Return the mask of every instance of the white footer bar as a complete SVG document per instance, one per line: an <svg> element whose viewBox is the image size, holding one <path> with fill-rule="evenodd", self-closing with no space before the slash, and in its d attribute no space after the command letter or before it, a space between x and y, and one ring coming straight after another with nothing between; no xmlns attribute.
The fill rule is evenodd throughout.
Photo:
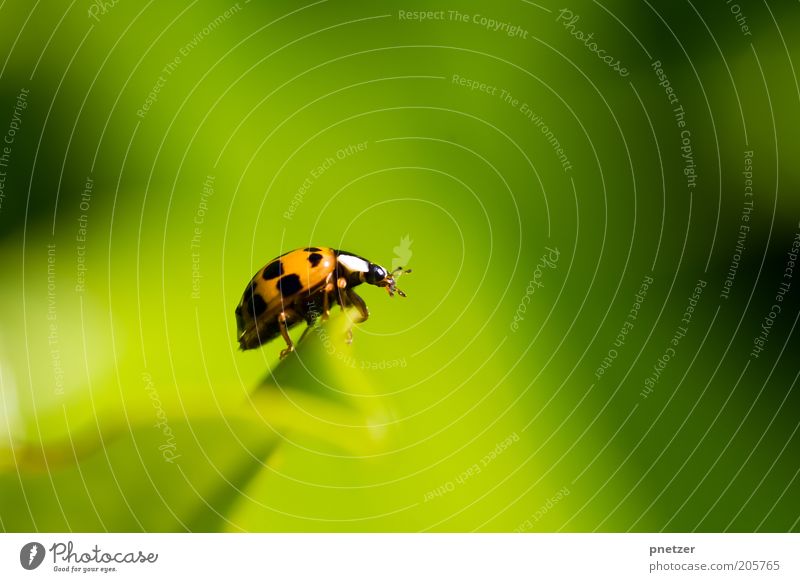
<svg viewBox="0 0 800 582"><path fill-rule="evenodd" d="M362 581L493 580L603 580L628 581L713 580L800 581L800 534L32 534L0 534L0 580L170 580L191 575L204 579L251 580L283 581L288 580Z"/></svg>

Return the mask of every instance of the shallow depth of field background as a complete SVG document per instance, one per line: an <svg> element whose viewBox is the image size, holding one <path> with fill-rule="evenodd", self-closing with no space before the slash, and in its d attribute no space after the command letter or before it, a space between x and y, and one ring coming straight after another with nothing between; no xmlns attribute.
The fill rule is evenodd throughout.
<svg viewBox="0 0 800 582"><path fill-rule="evenodd" d="M12 0L0 10L0 217L0 527L4 530L219 531L784 531L800 529L797 330L800 276L791 254L800 229L798 4L769 2L540 2L316 2L40 3ZM248 353L237 350L233 311L251 275L285 250L311 245L345 248L384 265L408 264L415 272L400 279L406 300L362 286L372 317L344 344L345 315L311 332L296 354L279 363L280 340ZM609 67L593 49L621 64Z"/></svg>

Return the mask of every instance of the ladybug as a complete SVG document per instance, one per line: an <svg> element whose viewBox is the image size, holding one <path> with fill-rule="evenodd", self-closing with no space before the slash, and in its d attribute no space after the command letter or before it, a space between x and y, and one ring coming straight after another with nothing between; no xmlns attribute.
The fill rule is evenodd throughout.
<svg viewBox="0 0 800 582"><path fill-rule="evenodd" d="M239 345L242 350L254 349L281 335L288 346L279 353L282 359L294 350L294 345L287 331L304 320L308 324L307 332L319 316L324 320L328 318L332 302L338 303L342 309L352 306L359 313L355 323L365 322L370 314L365 303L353 289L363 283L385 288L390 296L398 295L405 297L404 293L396 287L395 277L411 271L401 268L389 272L381 266L353 253L326 247L307 247L287 252L272 260L256 273L246 288L235 311ZM352 341L352 329L348 329L347 342Z"/></svg>

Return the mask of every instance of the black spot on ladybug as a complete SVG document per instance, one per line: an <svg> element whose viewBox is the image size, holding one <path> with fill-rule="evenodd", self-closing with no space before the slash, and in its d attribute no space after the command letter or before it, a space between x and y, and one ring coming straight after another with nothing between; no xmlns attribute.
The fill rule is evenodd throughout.
<svg viewBox="0 0 800 582"><path fill-rule="evenodd" d="M281 261L277 260L267 265L264 270L262 275L265 280L271 280L276 278L284 274L283 266Z"/></svg>
<svg viewBox="0 0 800 582"><path fill-rule="evenodd" d="M297 274L290 274L284 276L278 280L277 288L281 295L285 297L292 295L298 292L302 289L302 285L300 278Z"/></svg>
<svg viewBox="0 0 800 582"><path fill-rule="evenodd" d="M244 321L242 315L242 310L241 306L237 306L235 313L236 320L237 324L237 329L238 333L242 332L244 328Z"/></svg>
<svg viewBox="0 0 800 582"><path fill-rule="evenodd" d="M317 247L306 247L308 248L304 248L303 251L308 252L315 253L320 251L321 249Z"/></svg>
<svg viewBox="0 0 800 582"><path fill-rule="evenodd" d="M249 307L248 311L253 314L253 318L257 317L267 309L267 304L263 298L260 294L255 294L252 298Z"/></svg>
<svg viewBox="0 0 800 582"><path fill-rule="evenodd" d="M317 267L318 263L319 264L323 257L324 256L318 253L314 252L307 257L307 258L312 267Z"/></svg>
<svg viewBox="0 0 800 582"><path fill-rule="evenodd" d="M256 285L255 281L250 283L245 291L242 301L243 304L247 305L250 301L255 289Z"/></svg>

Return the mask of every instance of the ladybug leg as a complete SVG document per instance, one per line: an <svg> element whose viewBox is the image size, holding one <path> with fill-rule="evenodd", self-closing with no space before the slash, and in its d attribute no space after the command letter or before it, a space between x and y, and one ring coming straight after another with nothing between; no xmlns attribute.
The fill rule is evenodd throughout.
<svg viewBox="0 0 800 582"><path fill-rule="evenodd" d="M349 320L349 325L346 332L345 339L346 343L351 344L353 339L353 335L352 331L354 323L361 323L367 320L369 314L367 306L361 297L355 293L353 289L347 288L345 292L346 301L343 302L343 310L346 305L355 307L358 314L356 318Z"/></svg>
<svg viewBox="0 0 800 582"><path fill-rule="evenodd" d="M288 328L287 315L285 311L282 311L278 316L278 321L281 334L283 338L287 343L287 347L279 353L281 359L285 358L288 354L294 351L294 345L288 332Z"/></svg>
<svg viewBox="0 0 800 582"><path fill-rule="evenodd" d="M337 293L336 298L343 311L350 305L350 296L351 290L347 288L347 283L345 277L339 277L337 280ZM345 334L345 340L348 344L352 343L352 322L350 322Z"/></svg>
<svg viewBox="0 0 800 582"><path fill-rule="evenodd" d="M347 297L347 291L346 293L347 285L345 277L339 277L336 282L336 286L335 290L336 296L336 301L340 306L343 310L348 306Z"/></svg>
<svg viewBox="0 0 800 582"><path fill-rule="evenodd" d="M334 290L334 286L332 282L332 274L328 275L326 284L323 290L323 301L322 320L325 321L329 318L330 312L330 301L329 296Z"/></svg>
<svg viewBox="0 0 800 582"><path fill-rule="evenodd" d="M361 297L355 293L354 289L347 289L346 294L349 304L355 307L359 316L352 322L357 323L362 323L368 319L369 313L367 306Z"/></svg>

